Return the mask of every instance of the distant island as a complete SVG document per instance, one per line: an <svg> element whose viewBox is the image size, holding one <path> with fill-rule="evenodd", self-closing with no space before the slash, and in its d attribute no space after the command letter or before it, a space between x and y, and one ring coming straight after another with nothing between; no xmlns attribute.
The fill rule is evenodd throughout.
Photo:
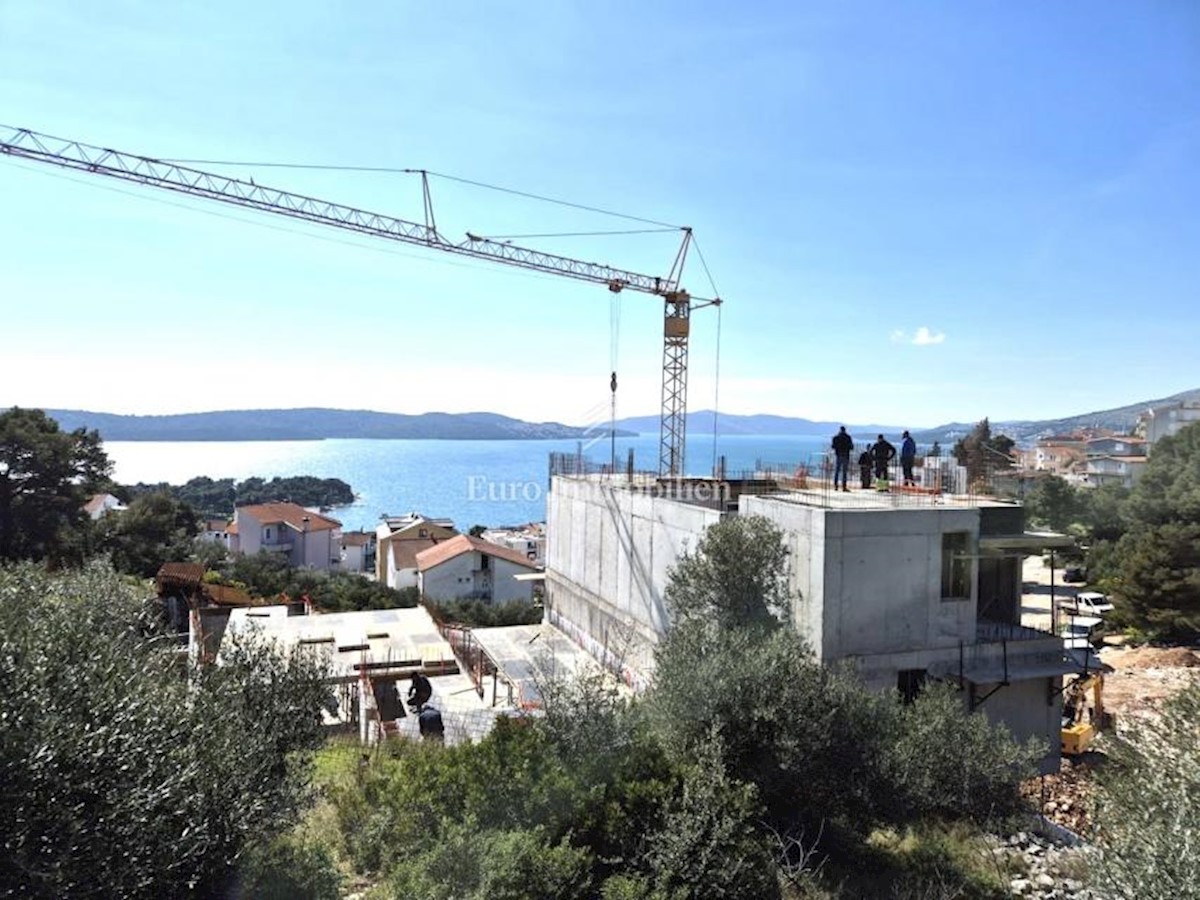
<svg viewBox="0 0 1200 900"><path fill-rule="evenodd" d="M348 505L354 502L354 492L349 484L337 478L319 478L312 476L276 477L268 480L256 476L237 482L232 478L215 479L199 476L182 485L140 483L124 487L131 499L144 493L165 492L186 503L201 516L208 518L230 518L236 506L282 501L290 501L306 507L327 508Z"/></svg>
<svg viewBox="0 0 1200 900"><path fill-rule="evenodd" d="M456 414L436 413L410 415L358 410L306 408L285 410L246 410L142 416L71 410L44 410L65 430L84 428L97 430L104 441L233 441L362 439L521 440L575 439L596 436L596 431L552 422L534 423L486 412ZM632 432L617 430L618 437L634 436Z"/></svg>
<svg viewBox="0 0 1200 900"><path fill-rule="evenodd" d="M212 441L368 439L511 440L589 439L609 435L607 423L586 428L551 422L533 423L489 412L404 414L322 408L220 411L200 413L137 416L73 410L44 410L65 430L96 429L105 441ZM686 429L695 434L747 435L776 436L832 435L840 424L864 437L880 433L897 436L907 427L922 444L937 441L947 445L969 433L975 422L954 422L923 430L915 422L886 425L828 421L766 414L743 415L701 410L687 414ZM1147 409L1179 401L1200 399L1200 388L1111 409L1045 420L1003 420L991 417L991 429L1026 445L1043 436L1086 427L1126 431L1135 427L1138 416ZM659 415L619 418L614 425L617 437L659 434ZM980 409L979 419L989 416L989 410Z"/></svg>

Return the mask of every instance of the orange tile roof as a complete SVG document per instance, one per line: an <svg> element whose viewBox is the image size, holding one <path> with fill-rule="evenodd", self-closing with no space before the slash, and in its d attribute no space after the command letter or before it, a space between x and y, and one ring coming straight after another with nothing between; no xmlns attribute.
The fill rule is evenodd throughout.
<svg viewBox="0 0 1200 900"><path fill-rule="evenodd" d="M342 543L346 546L367 546L374 537L374 533L362 532L345 532L342 537Z"/></svg>
<svg viewBox="0 0 1200 900"><path fill-rule="evenodd" d="M466 552L477 551L492 557L508 561L536 571L538 567L525 556L517 551L478 538L460 534L439 544L435 547L421 551L416 556L417 568L424 572Z"/></svg>
<svg viewBox="0 0 1200 900"><path fill-rule="evenodd" d="M297 504L289 502L274 502L270 503L238 507L237 512L249 514L262 524L280 522L298 531L320 531L341 528L341 523L334 519L308 510ZM308 520L306 529L304 519Z"/></svg>

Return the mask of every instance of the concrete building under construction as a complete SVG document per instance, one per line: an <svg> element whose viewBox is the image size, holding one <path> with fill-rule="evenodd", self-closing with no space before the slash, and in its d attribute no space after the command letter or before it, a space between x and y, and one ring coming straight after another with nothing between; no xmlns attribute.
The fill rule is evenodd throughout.
<svg viewBox="0 0 1200 900"><path fill-rule="evenodd" d="M1024 532L1022 509L1016 504L981 495L948 494L928 489L841 492L803 478L703 479L667 480L632 474L584 473L553 474L547 507L547 618L636 685L644 685L652 673L654 644L670 625L662 597L673 564L711 525L730 515L762 515L782 529L789 552L793 624L823 663L852 660L869 686L912 692L929 679L951 681L961 688L965 706L1006 724L1018 739L1034 736L1046 743L1046 770L1058 768L1062 677L1095 662L1073 657L1058 636L1021 625L1021 559L1067 542L1064 536Z"/></svg>

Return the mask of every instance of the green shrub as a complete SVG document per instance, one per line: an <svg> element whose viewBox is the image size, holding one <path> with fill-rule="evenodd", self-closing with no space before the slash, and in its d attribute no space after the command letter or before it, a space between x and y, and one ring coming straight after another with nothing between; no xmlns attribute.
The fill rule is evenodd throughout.
<svg viewBox="0 0 1200 900"><path fill-rule="evenodd" d="M891 821L898 822L930 816L971 818L980 822L1012 815L1022 804L1017 783L1036 774L1036 764L1045 751L1033 738L1024 745L1017 743L1003 725L991 723L982 713L967 714L960 694L951 685L929 685L911 704L893 707L893 713L876 724L889 732L880 761L889 800L883 810Z"/></svg>
<svg viewBox="0 0 1200 900"><path fill-rule="evenodd" d="M724 774L722 763L725 754L716 734L696 750L695 764L686 767L681 792L667 804L662 827L651 837L649 857L658 888L698 900L735 900L766 900L779 896L779 888L759 825L760 811L753 787L735 782Z"/></svg>
<svg viewBox="0 0 1200 900"><path fill-rule="evenodd" d="M434 618L439 621L475 627L497 627L519 625L540 624L543 619L543 608L537 604L525 601L517 601L495 604L474 600L462 600L444 601L428 600L426 604Z"/></svg>
<svg viewBox="0 0 1200 900"><path fill-rule="evenodd" d="M1111 762L1100 770L1095 810L1096 836L1103 850L1095 871L1097 885L1106 896L1159 900L1200 896L1200 846L1195 837L1200 816L1200 682L1194 682L1162 706L1161 717L1131 722L1110 744Z"/></svg>
<svg viewBox="0 0 1200 900"><path fill-rule="evenodd" d="M233 874L233 862L252 839L289 827L307 797L308 766L295 756L319 741L323 669L313 658L297 653L285 659L261 643L232 647L225 664L184 679L173 641L156 635L142 598L108 568L100 565L52 576L30 565L0 571L0 836L5 863L0 866L0 895L31 897L159 897L221 891Z"/></svg>
<svg viewBox="0 0 1200 900"><path fill-rule="evenodd" d="M256 900L337 900L341 895L341 878L331 853L326 847L290 836L272 841L264 846L256 845L244 856L240 868L242 896Z"/></svg>

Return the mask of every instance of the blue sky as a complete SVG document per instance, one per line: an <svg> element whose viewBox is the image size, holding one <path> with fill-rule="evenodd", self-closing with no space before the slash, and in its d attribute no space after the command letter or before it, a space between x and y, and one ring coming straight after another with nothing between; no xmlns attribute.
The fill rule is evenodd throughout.
<svg viewBox="0 0 1200 900"><path fill-rule="evenodd" d="M1130 403L1200 386L1195 350L1200 310L1200 6L1190 1L1134 3L656 3L424 4L60 2L0 2L0 123L158 157L418 167L693 227L725 306L695 313L689 406L713 405L719 332L721 410L922 426L957 420L1051 417ZM623 294L614 339L612 298L601 287L478 264L0 157L0 310L3 314L0 403L141 413L317 405L406 412L485 410L578 423L606 416L612 359L620 370L619 414L655 413L660 395L661 305L653 296ZM622 229L631 224L434 178L438 224L449 237ZM222 172L411 219L422 216L418 182L406 175L234 168ZM540 248L655 274L670 268L675 235L529 239ZM698 296L711 292L702 268L690 264L684 282Z"/></svg>

